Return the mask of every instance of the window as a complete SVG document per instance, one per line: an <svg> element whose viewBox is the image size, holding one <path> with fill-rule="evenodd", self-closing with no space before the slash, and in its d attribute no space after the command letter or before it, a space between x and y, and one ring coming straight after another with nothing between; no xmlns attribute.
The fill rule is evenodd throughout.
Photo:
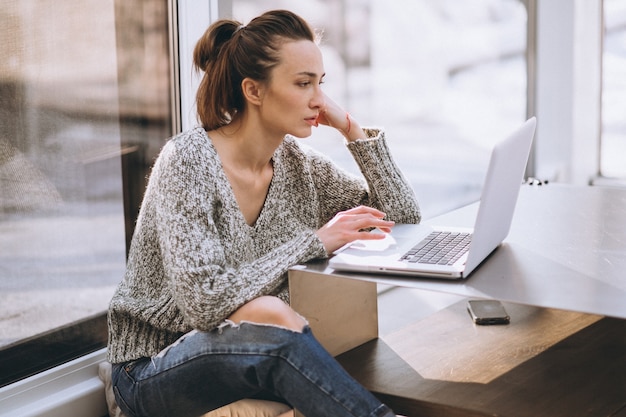
<svg viewBox="0 0 626 417"><path fill-rule="evenodd" d="M626 106L624 98L626 94L626 80L624 76L626 72L626 5L623 1L615 0L604 0L604 27L602 87L602 122L601 153L600 169L602 176L614 178L626 178L626 117Z"/></svg>
<svg viewBox="0 0 626 417"><path fill-rule="evenodd" d="M75 355L104 346L106 339L105 312L114 289L124 273L126 248L144 188L143 181L157 151L172 132L167 0L146 0L139 2L88 0L76 2L59 2L48 0L1 0L0 21L4 29L0 35L0 365L0 384L5 384ZM15 352L24 352L19 362L14 364Z"/></svg>
<svg viewBox="0 0 626 417"><path fill-rule="evenodd" d="M245 23L267 9L286 8L299 14L324 33L322 45L326 72L324 90L364 125L383 126L394 157L415 189L425 217L431 217L478 199L491 146L526 119L526 37L527 13L523 2L516 0L470 0L392 2L381 0L349 0L290 2L271 0L233 0L233 16ZM358 170L335 132L321 126L306 142L318 148L352 171Z"/></svg>

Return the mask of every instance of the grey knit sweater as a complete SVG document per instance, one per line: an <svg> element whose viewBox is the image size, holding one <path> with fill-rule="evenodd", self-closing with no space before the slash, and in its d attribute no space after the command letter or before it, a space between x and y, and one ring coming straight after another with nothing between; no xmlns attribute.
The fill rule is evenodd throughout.
<svg viewBox="0 0 626 417"><path fill-rule="evenodd" d="M387 213L387 218L400 223L415 223L420 221L419 209L413 192L391 158L382 131L366 130L371 139L352 142L347 145L365 177L366 182L344 172L319 153L299 145L296 139L288 136L273 156L274 173L265 203L254 226L249 226L241 213L212 142L201 127L173 137L164 147L153 168L137 222L130 250L125 276L110 302L108 360L117 363L154 355L191 329L207 331L215 328L244 303L262 295L276 295L288 302L286 272L291 266L328 255L315 232L338 212L362 204L375 207Z"/></svg>

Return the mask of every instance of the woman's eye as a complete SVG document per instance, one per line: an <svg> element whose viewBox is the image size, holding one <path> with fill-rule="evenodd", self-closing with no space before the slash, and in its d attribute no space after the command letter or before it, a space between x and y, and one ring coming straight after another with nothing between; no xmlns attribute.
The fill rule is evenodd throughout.
<svg viewBox="0 0 626 417"><path fill-rule="evenodd" d="M301 87L306 87L310 85L312 83L309 81L305 81L307 82L300 82L298 85Z"/></svg>

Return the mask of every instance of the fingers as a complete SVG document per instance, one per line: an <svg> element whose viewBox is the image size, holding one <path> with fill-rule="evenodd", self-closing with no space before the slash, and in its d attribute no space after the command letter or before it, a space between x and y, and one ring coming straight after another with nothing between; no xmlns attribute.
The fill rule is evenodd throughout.
<svg viewBox="0 0 626 417"><path fill-rule="evenodd" d="M363 206L359 206L348 210L340 212L329 222L329 226L333 226L349 233L356 233L363 229L378 228L390 230L394 223L390 221L384 220L385 213L372 207Z"/></svg>
<svg viewBox="0 0 626 417"><path fill-rule="evenodd" d="M344 213L335 217L337 223L342 223L339 225L347 230L345 231L356 233L364 229L377 228L383 228L389 230L394 224L394 222L386 220L380 217L367 213Z"/></svg>
<svg viewBox="0 0 626 417"><path fill-rule="evenodd" d="M321 124L335 128L349 141L354 141L358 139L366 139L367 137L365 133L357 121L347 112L343 108L337 104L324 93L324 106L319 111L316 121L317 125Z"/></svg>
<svg viewBox="0 0 626 417"><path fill-rule="evenodd" d="M368 229L377 228L388 234L395 223L392 221L384 220L385 213L379 210L365 206L360 206L339 213L327 224L317 231L317 235L324 244L326 250L330 253L344 245L358 239L367 240L374 240L384 238L384 234L376 233L369 233Z"/></svg>
<svg viewBox="0 0 626 417"><path fill-rule="evenodd" d="M341 212L338 214L370 214L381 219L385 217L385 213L375 208L361 205Z"/></svg>
<svg viewBox="0 0 626 417"><path fill-rule="evenodd" d="M321 124L336 128L339 128L340 126L341 119L345 116L346 112L338 105L331 99L326 95L324 95L325 104L318 117L317 121Z"/></svg>

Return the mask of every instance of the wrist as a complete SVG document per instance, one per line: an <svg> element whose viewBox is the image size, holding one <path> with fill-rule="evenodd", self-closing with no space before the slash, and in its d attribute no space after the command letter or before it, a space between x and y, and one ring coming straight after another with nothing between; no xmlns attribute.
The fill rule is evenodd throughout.
<svg viewBox="0 0 626 417"><path fill-rule="evenodd" d="M358 123L352 117L349 113L346 113L346 120L344 128L340 130L344 137L350 142L355 141L359 139L365 139L367 138L365 133Z"/></svg>

